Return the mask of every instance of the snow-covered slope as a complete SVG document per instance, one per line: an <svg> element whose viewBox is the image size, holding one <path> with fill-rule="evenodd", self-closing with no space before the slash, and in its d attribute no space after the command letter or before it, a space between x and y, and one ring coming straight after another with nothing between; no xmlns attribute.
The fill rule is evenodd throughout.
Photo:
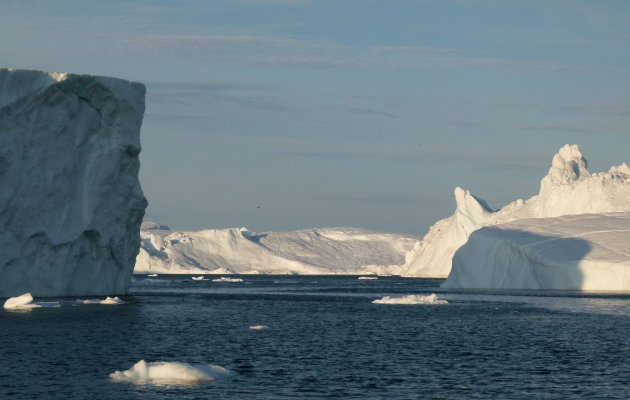
<svg viewBox="0 0 630 400"><path fill-rule="evenodd" d="M448 276L452 266L452 256L468 239L471 233L484 226L489 226L526 218L541 218L590 213L630 212L630 168L625 163L611 168L608 172L590 174L587 169L587 164L577 145L564 145L553 158L551 167L548 173L542 180L539 194L525 201L518 199L494 213L484 202L467 191L460 188L455 188L456 210L452 216L439 221L431 227L424 239L418 244L409 258L409 262L402 268L401 273L408 276Z"/></svg>
<svg viewBox="0 0 630 400"><path fill-rule="evenodd" d="M397 274L405 259L406 253L412 249L417 239L402 235L381 233L357 228L324 228L282 233L269 232L257 233L241 228L206 230L195 232L177 232L155 223L144 223L141 232L142 246L136 262L135 273L172 273L301 274Z"/></svg>
<svg viewBox="0 0 630 400"><path fill-rule="evenodd" d="M141 84L111 78L5 69L0 70L0 298L30 292L36 296L92 295L121 294L126 292L139 245L139 230L146 203L138 179L140 143L139 133L143 115L145 87Z"/></svg>
<svg viewBox="0 0 630 400"><path fill-rule="evenodd" d="M542 289L585 290L630 290L630 213L613 213L609 214L581 214L550 218L523 219L480 229L472 233L467 243L456 252L453 261L453 269L442 287L457 288Z"/></svg>

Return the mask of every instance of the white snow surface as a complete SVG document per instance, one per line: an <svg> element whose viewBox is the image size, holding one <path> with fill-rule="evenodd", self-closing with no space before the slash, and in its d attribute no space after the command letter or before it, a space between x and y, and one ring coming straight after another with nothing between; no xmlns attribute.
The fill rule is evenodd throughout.
<svg viewBox="0 0 630 400"><path fill-rule="evenodd" d="M553 158L548 174L542 179L539 194L527 200L518 199L495 212L482 200L465 190L458 187L455 191L456 209L453 215L434 224L426 235L409 254L407 262L401 270L401 275L408 276L435 277L447 277L451 271L453 255L468 239L471 234L480 228L509 222L521 219L559 217L569 215L630 212L630 167L624 163L610 168L608 172L590 174L587 169L587 163L577 145L564 145Z"/></svg>
<svg viewBox="0 0 630 400"><path fill-rule="evenodd" d="M0 297L29 292L36 296L64 296L122 294L126 293L139 246L139 229L147 202L143 195L138 179L140 143L139 133L144 111L145 85L112 78L7 69L0 69L0 209Z"/></svg>
<svg viewBox="0 0 630 400"><path fill-rule="evenodd" d="M608 291L630 291L630 213L611 213L607 214L584 214L547 218L523 219L480 229L472 233L467 243L456 252L453 261L453 269L442 287L455 288L541 289Z"/></svg>
<svg viewBox="0 0 630 400"><path fill-rule="evenodd" d="M438 299L438 295L434 294L424 296L420 295L409 295L400 297L396 297L384 296L383 298L372 301L372 303L377 304L386 304L407 305L411 305L422 304L426 305L433 304L448 304L447 300Z"/></svg>
<svg viewBox="0 0 630 400"><path fill-rule="evenodd" d="M406 253L413 249L417 239L409 236L384 233L358 228L330 228L312 229L281 233L275 232L256 233L243 228L214 229L194 232L186 231L172 231L168 227L154 223L143 223L141 231L141 248L136 261L134 273L228 274L397 274L405 260Z"/></svg>
<svg viewBox="0 0 630 400"><path fill-rule="evenodd" d="M233 375L232 372L218 365L194 365L182 362L148 362L141 360L128 370L122 371L117 371L109 375L110 379L138 384L152 384L156 385L175 384L192 384L212 381L218 378L224 378Z"/></svg>

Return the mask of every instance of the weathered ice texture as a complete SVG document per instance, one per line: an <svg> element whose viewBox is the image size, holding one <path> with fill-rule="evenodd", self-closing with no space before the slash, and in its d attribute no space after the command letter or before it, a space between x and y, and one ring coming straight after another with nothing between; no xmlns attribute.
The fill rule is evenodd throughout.
<svg viewBox="0 0 630 400"><path fill-rule="evenodd" d="M417 239L409 236L391 234L356 228L326 228L310 229L291 232L273 232L255 233L243 228L216 229L193 232L171 231L168 227L154 223L145 222L141 229L142 246L136 262L135 273L143 273L280 274L397 274L405 259L406 253L412 249Z"/></svg>
<svg viewBox="0 0 630 400"><path fill-rule="evenodd" d="M139 230L147 203L138 181L140 143L139 135L144 109L145 85L112 78L6 69L0 69L0 298L29 292L36 296L57 296L125 294L140 244Z"/></svg>
<svg viewBox="0 0 630 400"><path fill-rule="evenodd" d="M466 244L457 251L453 258L453 269L442 287L455 288L533 289L612 291L626 291L630 289L630 213L611 213L607 214L580 214L549 218L538 218L524 219L482 228L472 233Z"/></svg>
<svg viewBox="0 0 630 400"><path fill-rule="evenodd" d="M587 164L577 145L564 145L553 158L551 167L548 173L542 180L539 194L527 200L518 199L495 212L488 207L485 202L464 189L456 188L455 193L457 207L453 215L437 222L417 245L401 273L408 276L429 276L446 277L451 270L453 255L468 239L473 232L482 227L495 225L526 218L546 218L567 215L630 212L630 167L624 163L611 167L608 172L590 174L586 168Z"/></svg>

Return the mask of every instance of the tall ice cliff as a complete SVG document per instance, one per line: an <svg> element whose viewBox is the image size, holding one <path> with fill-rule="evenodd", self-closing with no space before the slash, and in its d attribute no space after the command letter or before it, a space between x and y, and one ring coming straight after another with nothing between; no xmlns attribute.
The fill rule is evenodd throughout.
<svg viewBox="0 0 630 400"><path fill-rule="evenodd" d="M140 244L139 230L147 203L138 181L140 143L139 134L145 107L145 88L142 84L112 78L22 70L0 69L0 298L30 292L35 296L57 296L125 294Z"/></svg>

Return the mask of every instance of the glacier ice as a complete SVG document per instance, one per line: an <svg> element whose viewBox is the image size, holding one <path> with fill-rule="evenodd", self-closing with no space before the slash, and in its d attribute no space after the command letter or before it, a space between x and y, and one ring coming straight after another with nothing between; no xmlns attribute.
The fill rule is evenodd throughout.
<svg viewBox="0 0 630 400"><path fill-rule="evenodd" d="M225 378L234 375L229 370L217 365L194 365L182 362L148 362L141 360L128 370L122 371L116 371L109 375L110 379L138 384L151 384L155 385L176 384L193 384L212 381L218 378Z"/></svg>
<svg viewBox="0 0 630 400"><path fill-rule="evenodd" d="M409 295L405 296L397 297L384 296L383 298L372 301L372 303L377 304L388 304L405 305L428 304L448 304L448 301L442 299L438 299L438 295L434 294L424 296L420 295Z"/></svg>
<svg viewBox="0 0 630 400"><path fill-rule="evenodd" d="M145 85L113 78L7 69L0 69L0 202L0 298L30 292L37 296L64 296L126 294L139 245L139 229L147 203L138 180L140 143L139 133L144 111Z"/></svg>
<svg viewBox="0 0 630 400"><path fill-rule="evenodd" d="M136 261L134 273L277 274L396 274L406 259L407 252L413 249L417 239L409 236L383 233L357 228L322 228L280 233L276 232L255 233L244 228L215 229L192 232L171 230L166 226L153 223L143 223L141 233L141 248Z"/></svg>
<svg viewBox="0 0 630 400"><path fill-rule="evenodd" d="M527 200L518 199L497 211L491 210L485 202L464 189L455 188L456 209L453 215L434 224L424 238L415 245L400 273L406 276L447 277L451 271L453 258L456 251L467 242L471 234L480 228L528 218L548 218L569 215L630 212L630 169L625 163L611 168L606 172L592 174L588 172L586 161L577 145L564 145L553 158L548 174L542 179L539 194Z"/></svg>
<svg viewBox="0 0 630 400"><path fill-rule="evenodd" d="M605 213L568 215L558 217L522 219L482 228L472 233L467 243L456 252L453 259L453 268L443 287L456 288L533 289L609 291L626 291L630 289L630 213Z"/></svg>

